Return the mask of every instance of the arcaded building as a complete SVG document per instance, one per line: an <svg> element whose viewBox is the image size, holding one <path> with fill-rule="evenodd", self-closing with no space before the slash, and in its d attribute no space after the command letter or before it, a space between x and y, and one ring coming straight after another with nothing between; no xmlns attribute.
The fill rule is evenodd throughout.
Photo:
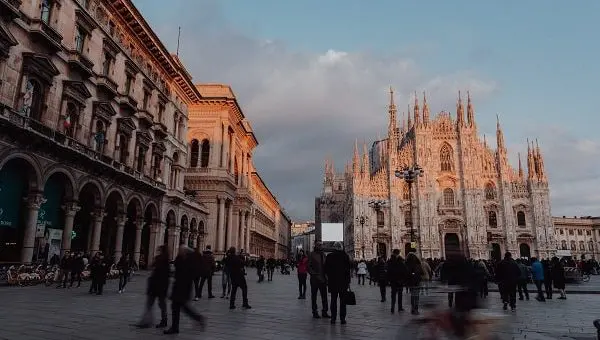
<svg viewBox="0 0 600 340"><path fill-rule="evenodd" d="M358 144L354 148L354 156L343 173L337 173L330 161L326 167L322 194L317 198L315 207L317 227L324 222L344 222L346 250L356 258L390 255L391 249L398 248L404 253L414 247L422 257L443 258L449 249L459 250L470 258L498 258L506 251L511 251L516 257L549 256L555 253L557 246L551 214L549 187L541 151L537 143L528 143L524 168L520 155L517 168L510 165L500 121L497 125L495 145L491 145L478 134L474 106L469 95L465 106L459 94L455 115L443 112L431 117L426 97L420 102L416 97L406 119L399 122L393 91L390 91L388 135L385 139L375 141L360 154ZM416 179L411 195L406 180L395 176L395 172L418 164L423 170L423 176Z"/></svg>
<svg viewBox="0 0 600 340"><path fill-rule="evenodd" d="M69 250L93 253L101 251L118 259L125 252L144 265L154 254L154 249L161 244L168 244L173 256L177 245L183 242L193 245L199 241L201 227L207 225L208 208L184 193L184 177L188 156L186 137L188 118L188 106L201 101L201 96L178 58L170 54L130 0L101 1L97 0L0 1L0 258L0 262L24 262L41 261L43 257Z"/></svg>
<svg viewBox="0 0 600 340"><path fill-rule="evenodd" d="M185 189L194 192L201 203L209 209L209 220L205 230L204 244L209 245L221 256L232 245L252 256L288 258L291 222L276 199L255 169L252 159L252 154L258 145L258 141L232 90L228 85L218 84L201 84L196 86L202 98L198 103L190 106L189 129L187 136L190 151L188 168L185 177Z"/></svg>

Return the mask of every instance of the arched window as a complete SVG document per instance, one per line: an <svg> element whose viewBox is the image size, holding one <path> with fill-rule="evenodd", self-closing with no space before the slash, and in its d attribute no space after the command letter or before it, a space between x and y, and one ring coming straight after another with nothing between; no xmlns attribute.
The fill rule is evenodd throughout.
<svg viewBox="0 0 600 340"><path fill-rule="evenodd" d="M205 168L209 166L210 146L210 142L206 139L205 138L202 142L201 147L201 167Z"/></svg>
<svg viewBox="0 0 600 340"><path fill-rule="evenodd" d="M452 171L453 167L453 153L451 148L448 144L444 144L441 149L440 152L440 163L441 171L450 172Z"/></svg>
<svg viewBox="0 0 600 340"><path fill-rule="evenodd" d="M234 173L235 183L237 184L239 180L239 171L237 157L236 155L234 158Z"/></svg>
<svg viewBox="0 0 600 340"><path fill-rule="evenodd" d="M377 221L377 227L379 228L383 228L385 224L385 216L383 211L382 210L378 210L376 211Z"/></svg>
<svg viewBox="0 0 600 340"><path fill-rule="evenodd" d="M443 201L445 206L454 206L455 204L455 199L453 190L450 188L446 188L443 192Z"/></svg>
<svg viewBox="0 0 600 340"><path fill-rule="evenodd" d="M66 111L64 119L64 130L66 135L73 138L75 135L76 128L79 116L79 111L77 106L74 103L70 102L67 105Z"/></svg>
<svg viewBox="0 0 600 340"><path fill-rule="evenodd" d="M579 244L579 246L580 250L585 251L585 243L584 241L580 241Z"/></svg>
<svg viewBox="0 0 600 340"><path fill-rule="evenodd" d="M40 16L41 20L45 23L49 25L50 21L52 6L52 0L42 0Z"/></svg>
<svg viewBox="0 0 600 340"><path fill-rule="evenodd" d="M485 187L485 199L488 200L492 200L496 199L496 190L494 184L490 183L487 183Z"/></svg>
<svg viewBox="0 0 600 340"><path fill-rule="evenodd" d="M576 243L575 241L571 241L570 244L571 251L572 250L576 250Z"/></svg>
<svg viewBox="0 0 600 340"><path fill-rule="evenodd" d="M488 225L491 227L497 227L497 216L495 211L489 211L488 214Z"/></svg>
<svg viewBox="0 0 600 340"><path fill-rule="evenodd" d="M561 249L563 250L567 250L567 242L566 240L562 240L561 243Z"/></svg>
<svg viewBox="0 0 600 340"><path fill-rule="evenodd" d="M40 120L42 116L42 107L43 102L44 90L40 82L28 76L25 85L22 101L21 113L26 116L30 117L35 120Z"/></svg>
<svg viewBox="0 0 600 340"><path fill-rule="evenodd" d="M412 220L411 216L410 211L405 211L404 214L405 225L406 227L410 227Z"/></svg>
<svg viewBox="0 0 600 340"><path fill-rule="evenodd" d="M198 166L199 152L199 143L197 139L193 139L191 143L191 148L190 163L190 167L194 168Z"/></svg>
<svg viewBox="0 0 600 340"><path fill-rule="evenodd" d="M526 225L526 222L525 213L522 211L518 211L517 214L517 225L523 227L527 226Z"/></svg>
<svg viewBox="0 0 600 340"><path fill-rule="evenodd" d="M96 124L96 128L94 136L95 147L95 151L101 153L103 153L106 137L106 130L105 126L103 122L97 119Z"/></svg>
<svg viewBox="0 0 600 340"><path fill-rule="evenodd" d="M590 249L587 249L591 252L595 251L594 250L594 243L591 239L588 243L588 248Z"/></svg>

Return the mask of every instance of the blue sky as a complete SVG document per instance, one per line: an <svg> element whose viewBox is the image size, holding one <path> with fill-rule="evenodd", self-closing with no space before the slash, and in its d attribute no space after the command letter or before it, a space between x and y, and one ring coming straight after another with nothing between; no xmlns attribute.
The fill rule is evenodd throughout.
<svg viewBox="0 0 600 340"><path fill-rule="evenodd" d="M282 203L299 218L312 218L312 197L319 194L321 177L315 170L291 176L302 176L302 188L289 188L286 184L286 168L278 163L288 150L295 147L306 156L306 167L320 166L325 153L333 154L341 170L341 162L349 159L354 138L368 140L385 131L385 96L381 90L390 84L400 88L400 96L409 102L408 92L426 90L438 96L430 99L432 111L447 110L454 112L453 100L457 89L473 91L480 131L493 140L496 113L500 115L507 141L514 155L525 148L525 137L538 138L545 154L553 192L553 212L562 215L600 215L600 196L590 189L600 184L599 164L600 146L596 133L600 119L596 113L599 74L597 33L600 29L600 1L577 1L576 5L563 1L406 1L316 0L294 1L259 0L224 0L220 1L172 0L169 6L160 6L158 1L136 0L134 2L170 49L175 50L177 26L182 25L182 57L196 81L222 81L232 84L262 143L255 159L257 166ZM288 110L284 103L274 103L272 97L287 94L310 98L311 104L293 117L322 108L323 113L315 119L331 119L318 152L309 154L295 142L285 151L272 146L284 137L275 135L271 116ZM309 65L329 50L346 53L354 68L321 71L320 78L310 78L328 92L342 87L339 98L325 98L298 85L304 81L298 74L309 73ZM348 126L345 133L335 138L328 132L339 127L339 120L345 114L357 119L366 115L374 115L377 127L366 124L363 130ZM290 93L272 90L276 80L289 79ZM363 76L368 71L367 86L353 84ZM446 85L447 90L427 88L429 83ZM371 112L346 113L362 106ZM412 65L400 71L394 66L404 62ZM291 136L288 130L287 138L301 140L303 135ZM298 130L306 125L299 121ZM363 100L354 98L364 93Z"/></svg>

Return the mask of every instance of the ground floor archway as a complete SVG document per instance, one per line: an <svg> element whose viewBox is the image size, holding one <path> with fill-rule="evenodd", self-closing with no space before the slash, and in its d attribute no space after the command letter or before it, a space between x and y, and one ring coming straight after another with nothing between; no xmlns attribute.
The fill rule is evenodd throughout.
<svg viewBox="0 0 600 340"><path fill-rule="evenodd" d="M460 241L459 236L455 233L447 233L444 237L444 245L445 255L446 259L450 257L455 254L459 254L462 253L461 250Z"/></svg>
<svg viewBox="0 0 600 340"><path fill-rule="evenodd" d="M386 243L382 242L378 242L377 245L377 257L382 257L385 259L387 259L387 247Z"/></svg>
<svg viewBox="0 0 600 340"><path fill-rule="evenodd" d="M492 243L491 246L492 250L491 248L490 259L491 259L495 261L500 261L501 259L501 249L499 244L497 243Z"/></svg>
<svg viewBox="0 0 600 340"><path fill-rule="evenodd" d="M529 244L525 243L521 243L519 247L520 255L521 258L530 258L531 256L531 252Z"/></svg>
<svg viewBox="0 0 600 340"><path fill-rule="evenodd" d="M14 159L7 162L0 170L0 262L20 262L21 250L23 246L23 238L26 225L27 211L26 203L24 199L27 195L30 188L29 182L32 180L33 170L27 161L20 159Z"/></svg>

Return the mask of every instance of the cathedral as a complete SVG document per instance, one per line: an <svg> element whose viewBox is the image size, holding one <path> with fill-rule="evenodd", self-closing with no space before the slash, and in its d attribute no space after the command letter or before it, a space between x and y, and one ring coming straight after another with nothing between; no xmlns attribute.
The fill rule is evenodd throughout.
<svg viewBox="0 0 600 340"><path fill-rule="evenodd" d="M448 251L460 251L467 257L479 259L499 258L508 250L516 257L549 257L555 253L556 245L550 205L549 188L542 155L538 143L528 143L525 171L519 154L518 169L513 168L509 163L501 125L497 122L495 148L478 135L474 107L468 94L465 108L459 92L455 116L445 111L431 117L425 94L421 104L416 96L407 118L399 124L393 90L390 88L389 119L387 137L372 143L370 148L365 144L361 155L356 143L352 162L346 165L344 173L336 173L332 161L326 161L323 191L314 204L318 239L322 222L344 222L344 241L347 252L356 259L383 256L389 257L392 249L398 248L404 254L414 249L423 258L444 258ZM410 186L398 172L416 165L423 170Z"/></svg>

